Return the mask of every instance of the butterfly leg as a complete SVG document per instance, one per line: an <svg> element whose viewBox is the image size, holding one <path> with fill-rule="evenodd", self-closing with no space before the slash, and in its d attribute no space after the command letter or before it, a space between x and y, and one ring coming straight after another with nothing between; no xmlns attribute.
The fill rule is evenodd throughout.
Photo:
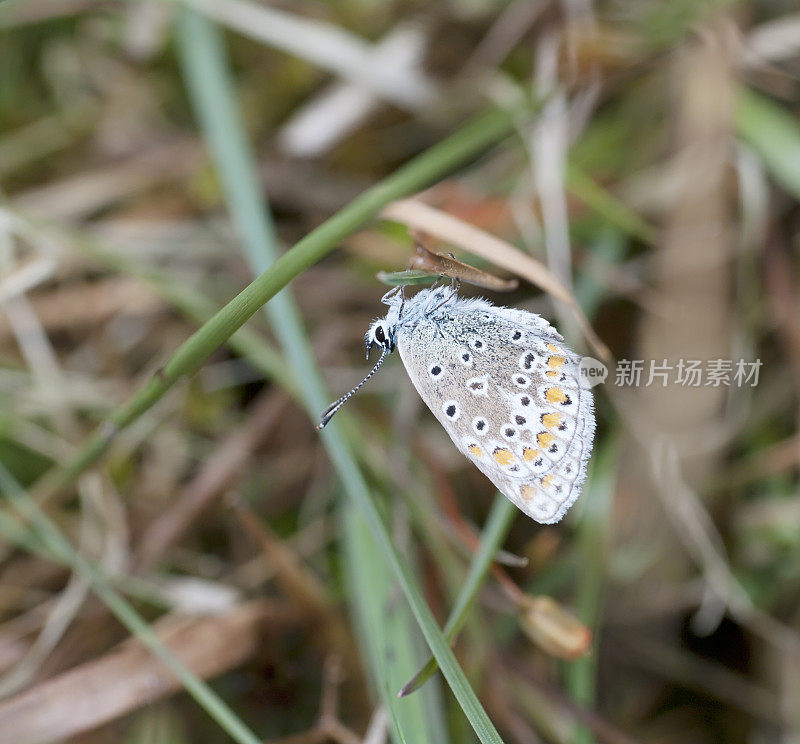
<svg viewBox="0 0 800 744"><path fill-rule="evenodd" d="M383 296L381 300L382 304L391 305L390 299L396 295L396 294L400 293L404 300L403 289L403 284L395 287L390 290Z"/></svg>
<svg viewBox="0 0 800 744"><path fill-rule="evenodd" d="M460 288L461 283L461 279L456 277L450 276L450 285L451 289L455 292ZM444 254L455 262L456 259L455 255L451 252ZM442 279L444 276L442 274Z"/></svg>

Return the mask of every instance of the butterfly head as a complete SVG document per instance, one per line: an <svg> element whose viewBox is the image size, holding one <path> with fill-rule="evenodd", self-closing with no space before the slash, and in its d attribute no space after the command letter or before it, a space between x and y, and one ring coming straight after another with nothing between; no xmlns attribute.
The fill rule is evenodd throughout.
<svg viewBox="0 0 800 744"><path fill-rule="evenodd" d="M330 405L323 414L320 422L316 428L322 430L330 420L341 407L378 371L386 358L394 349L396 345L397 322L391 318L392 312L385 318L374 321L365 336L367 359L373 346L377 346L380 350L380 358L364 379L349 392Z"/></svg>
<svg viewBox="0 0 800 744"><path fill-rule="evenodd" d="M367 358L369 358L372 348L376 345L381 351L381 353L391 353L394 349L396 345L396 339L397 325L386 318L374 321L371 325L365 336L365 342Z"/></svg>
<svg viewBox="0 0 800 744"><path fill-rule="evenodd" d="M334 415L380 368L387 357L396 348L398 332L402 329L412 327L424 317L455 298L455 291L446 292L442 289L420 291L412 297L406 298L402 287L396 287L386 294L381 301L390 307L385 317L374 321L365 335L366 354L368 359L373 346L380 350L380 358L363 380L351 390L329 406L323 414L317 429L323 429Z"/></svg>

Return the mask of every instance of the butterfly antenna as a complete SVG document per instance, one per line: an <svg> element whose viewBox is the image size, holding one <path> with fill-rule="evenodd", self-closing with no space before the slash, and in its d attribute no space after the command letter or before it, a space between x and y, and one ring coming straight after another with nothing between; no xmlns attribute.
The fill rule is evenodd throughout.
<svg viewBox="0 0 800 744"><path fill-rule="evenodd" d="M385 360L389 350L384 348L379 359L375 365L362 381L346 394L333 403L325 410L319 423L316 428L321 431L329 422L334 415L379 369Z"/></svg>

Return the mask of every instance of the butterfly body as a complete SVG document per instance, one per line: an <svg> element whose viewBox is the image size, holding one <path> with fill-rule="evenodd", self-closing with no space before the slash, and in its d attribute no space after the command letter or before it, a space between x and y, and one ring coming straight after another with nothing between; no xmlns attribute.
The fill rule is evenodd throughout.
<svg viewBox="0 0 800 744"><path fill-rule="evenodd" d="M398 348L411 381L457 447L511 501L534 520L547 524L559 521L580 494L592 446L595 424L591 389L579 385L579 358L564 345L562 337L540 316L525 311L495 306L483 299L462 299L451 288L424 289L408 299L399 290L388 293L383 300L390 307L385 317L374 322L366 335L367 349L376 344L384 349L380 360L368 377L379 367L388 352ZM329 409L331 415L349 397L350 393Z"/></svg>

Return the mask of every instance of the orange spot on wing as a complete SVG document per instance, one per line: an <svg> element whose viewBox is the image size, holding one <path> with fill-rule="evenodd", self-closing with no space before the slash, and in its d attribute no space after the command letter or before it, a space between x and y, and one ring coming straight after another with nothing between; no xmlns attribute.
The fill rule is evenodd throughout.
<svg viewBox="0 0 800 744"><path fill-rule="evenodd" d="M503 466L509 465L513 463L515 459L513 453L509 450L505 448L498 448L493 451L493 456L497 463Z"/></svg>
<svg viewBox="0 0 800 744"><path fill-rule="evenodd" d="M544 425L548 428L555 428L560 425L561 419L561 414L557 413L547 413L542 415L541 420Z"/></svg>
<svg viewBox="0 0 800 744"><path fill-rule="evenodd" d="M529 462L535 460L539 456L540 452L532 448L526 447L523 450L523 459Z"/></svg>
<svg viewBox="0 0 800 744"><path fill-rule="evenodd" d="M558 355L553 355L548 357L547 364L552 368L557 368L563 366L566 362L566 358L562 356Z"/></svg>
<svg viewBox="0 0 800 744"><path fill-rule="evenodd" d="M553 435L547 432L542 432L537 435L537 441L541 447L545 448L552 444L554 437Z"/></svg>
<svg viewBox="0 0 800 744"><path fill-rule="evenodd" d="M561 388L557 387L551 387L545 392L545 396L548 402L552 404L561 403L565 402L567 398L566 394Z"/></svg>
<svg viewBox="0 0 800 744"><path fill-rule="evenodd" d="M553 477L552 475L548 475L543 477L541 481L542 485L544 488L548 488L552 485Z"/></svg>
<svg viewBox="0 0 800 744"><path fill-rule="evenodd" d="M522 485L520 491L522 496L525 500L529 500L537 495L537 488L527 485Z"/></svg>
<svg viewBox="0 0 800 744"><path fill-rule="evenodd" d="M478 445L474 445L469 446L468 451L475 457L482 457L483 453L482 449Z"/></svg>
<svg viewBox="0 0 800 744"><path fill-rule="evenodd" d="M552 370L548 370L545 374L547 377L552 379L558 377L560 373L560 371L556 369Z"/></svg>
<svg viewBox="0 0 800 744"><path fill-rule="evenodd" d="M561 351L558 347L551 343L547 343L547 347L550 351L555 352L557 353Z"/></svg>

